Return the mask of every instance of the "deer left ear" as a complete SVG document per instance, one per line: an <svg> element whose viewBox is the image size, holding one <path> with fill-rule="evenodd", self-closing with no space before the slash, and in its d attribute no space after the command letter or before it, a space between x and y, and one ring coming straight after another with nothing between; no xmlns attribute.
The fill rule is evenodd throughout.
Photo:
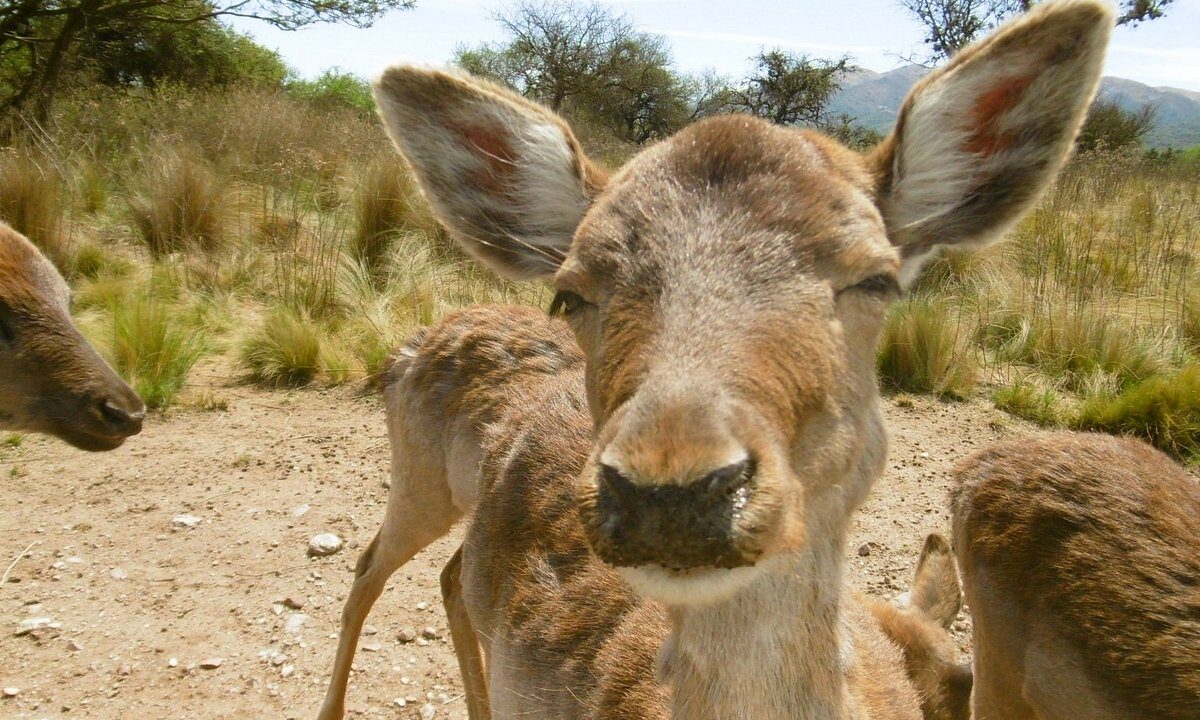
<svg viewBox="0 0 1200 720"><path fill-rule="evenodd" d="M1050 0L963 52L919 83L906 100L892 134L869 157L878 178L878 202L893 243L900 248L904 260L902 279L910 281L939 246L979 246L996 239L1042 195L1067 157L1096 90L1113 21L1112 10L1097 0Z"/></svg>

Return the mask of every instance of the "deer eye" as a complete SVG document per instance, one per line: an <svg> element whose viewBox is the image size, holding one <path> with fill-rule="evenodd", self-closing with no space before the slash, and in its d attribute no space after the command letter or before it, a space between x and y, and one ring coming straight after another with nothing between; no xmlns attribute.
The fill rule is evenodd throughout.
<svg viewBox="0 0 1200 720"><path fill-rule="evenodd" d="M552 316L570 316L590 304L575 292L562 290L556 293L549 307L549 314Z"/></svg>
<svg viewBox="0 0 1200 720"><path fill-rule="evenodd" d="M16 340L15 331L14 332L11 318L8 312L4 307L0 306L0 347L10 346L15 344Z"/></svg>
<svg viewBox="0 0 1200 720"><path fill-rule="evenodd" d="M857 291L885 297L898 297L904 294L896 276L891 274L884 273L868 277L861 281L844 289L844 291Z"/></svg>

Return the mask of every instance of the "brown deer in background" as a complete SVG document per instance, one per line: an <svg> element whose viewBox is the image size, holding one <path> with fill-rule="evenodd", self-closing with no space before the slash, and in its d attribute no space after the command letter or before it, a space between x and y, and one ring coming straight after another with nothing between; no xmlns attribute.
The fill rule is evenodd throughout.
<svg viewBox="0 0 1200 720"><path fill-rule="evenodd" d="M362 622L391 574L474 506L465 541L443 575L446 604L473 718L918 718L921 704L900 652L866 607L846 590L843 555L849 521L885 465L886 442L875 374L875 345L888 306L939 245L976 246L997 237L1036 201L1064 162L1095 90L1112 21L1111 10L1096 0L1047 2L960 55L913 88L890 138L864 157L821 135L735 115L702 121L639 154L610 178L589 161L565 123L547 110L486 82L443 72L395 66L376 83L376 96L385 125L443 222L468 251L508 277L554 279L553 320L526 309L486 308L462 312L413 338L401 352L386 387L394 476L383 527L362 556L344 614L333 677L320 718L341 718L347 678Z"/></svg>
<svg viewBox="0 0 1200 720"><path fill-rule="evenodd" d="M102 359L75 328L69 310L70 289L52 264L23 236L0 221L0 429L51 434L79 448L92 451L112 450L140 431L146 410L140 398Z"/></svg>
<svg viewBox="0 0 1200 720"><path fill-rule="evenodd" d="M975 694L973 702L975 720L1194 720L1200 717L1200 484L1163 453L1138 440L1093 434L1061 433L997 444L971 456L958 466L952 504L955 547L973 620Z"/></svg>

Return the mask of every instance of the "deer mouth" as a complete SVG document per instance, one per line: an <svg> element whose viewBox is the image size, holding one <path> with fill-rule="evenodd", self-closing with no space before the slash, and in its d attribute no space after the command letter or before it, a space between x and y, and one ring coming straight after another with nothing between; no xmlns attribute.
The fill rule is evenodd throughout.
<svg viewBox="0 0 1200 720"><path fill-rule="evenodd" d="M703 605L728 599L749 585L762 575L765 566L770 563L770 559L758 564L732 568L701 567L682 569L673 569L658 565L646 565L618 568L620 575L641 595L669 606Z"/></svg>
<svg viewBox="0 0 1200 720"><path fill-rule="evenodd" d="M58 438L79 449L91 452L101 452L115 449L121 446L129 436L121 434L105 434L95 433L79 428L62 429L54 433Z"/></svg>

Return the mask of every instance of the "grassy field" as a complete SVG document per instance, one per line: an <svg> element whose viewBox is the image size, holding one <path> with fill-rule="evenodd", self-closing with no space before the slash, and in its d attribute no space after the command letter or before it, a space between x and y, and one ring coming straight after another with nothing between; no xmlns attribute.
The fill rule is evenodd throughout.
<svg viewBox="0 0 1200 720"><path fill-rule="evenodd" d="M434 222L370 113L262 90L79 98L62 103L48 126L28 129L0 151L0 215L35 240L73 283L79 322L153 406L220 407L219 399L188 388L187 374L205 356L223 356L245 381L275 386L360 382L374 376L403 336L458 306L487 302L546 303L546 290L502 281L464 259ZM1003 243L977 254L947 256L934 264L891 316L878 361L884 385L897 392L930 393L950 400L984 394L1005 411L1047 425L1136 433L1186 459L1200 456L1200 291L1194 279L1200 235L1200 161L1153 162L1137 156L1096 155L1076 158L1038 209ZM605 158L621 154L604 146Z"/></svg>

